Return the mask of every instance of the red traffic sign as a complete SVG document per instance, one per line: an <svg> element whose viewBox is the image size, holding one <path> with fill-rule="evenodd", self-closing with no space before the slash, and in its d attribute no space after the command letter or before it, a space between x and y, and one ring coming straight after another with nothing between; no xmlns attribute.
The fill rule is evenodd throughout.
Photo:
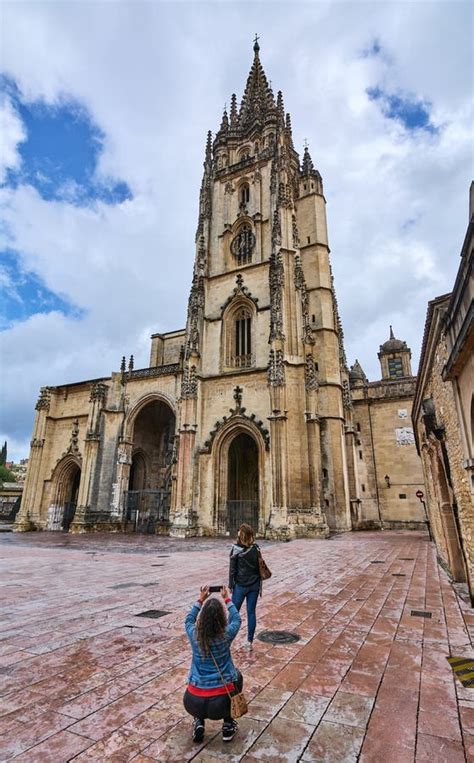
<svg viewBox="0 0 474 763"><path fill-rule="evenodd" d="M416 491L416 497L421 500L424 496L424 494L421 490L417 490L419 491Z"/></svg>

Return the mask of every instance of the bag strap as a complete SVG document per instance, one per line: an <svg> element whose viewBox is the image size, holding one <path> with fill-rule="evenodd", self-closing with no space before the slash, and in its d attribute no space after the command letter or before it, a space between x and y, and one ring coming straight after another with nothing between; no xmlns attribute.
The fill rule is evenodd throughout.
<svg viewBox="0 0 474 763"><path fill-rule="evenodd" d="M223 684L230 701L232 696L230 692L227 688L227 684L219 667L216 660L215 659L210 646L209 645L210 654L213 661L217 670L220 675Z"/></svg>

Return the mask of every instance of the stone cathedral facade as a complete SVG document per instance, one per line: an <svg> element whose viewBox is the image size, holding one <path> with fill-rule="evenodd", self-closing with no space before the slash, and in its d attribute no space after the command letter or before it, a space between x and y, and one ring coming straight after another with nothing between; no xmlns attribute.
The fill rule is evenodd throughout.
<svg viewBox="0 0 474 763"><path fill-rule="evenodd" d="M262 67L256 41L253 60L240 107L234 94L214 139L208 133L200 197L195 259L185 330L153 335L149 367L135 370L132 359L109 377L40 390L27 478L17 529L60 529L78 532L95 529L135 529L179 536L229 534L244 520L268 538L326 537L330 531L352 530L354 509L361 506L358 450L349 374L330 263L323 182L306 147L301 161L293 145L290 114L286 114L281 93L275 98Z"/></svg>

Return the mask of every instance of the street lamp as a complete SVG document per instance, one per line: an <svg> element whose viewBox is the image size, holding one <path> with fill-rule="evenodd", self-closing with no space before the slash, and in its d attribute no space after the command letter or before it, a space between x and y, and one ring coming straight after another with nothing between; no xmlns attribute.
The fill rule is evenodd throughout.
<svg viewBox="0 0 474 763"><path fill-rule="evenodd" d="M391 486L390 478L389 475L385 475L384 478L387 488L390 488Z"/></svg>

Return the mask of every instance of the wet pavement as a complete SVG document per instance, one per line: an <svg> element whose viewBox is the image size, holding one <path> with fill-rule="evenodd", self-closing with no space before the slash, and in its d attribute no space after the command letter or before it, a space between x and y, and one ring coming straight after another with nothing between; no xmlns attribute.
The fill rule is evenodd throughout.
<svg viewBox="0 0 474 763"><path fill-rule="evenodd" d="M184 541L147 536L97 535L71 536L58 533L4 534L0 536L1 579L0 666L0 760L58 763L65 761L202 761L300 761L403 763L416 760L453 763L474 759L474 688L464 688L450 669L446 656L473 657L474 610L457 594L436 562L435 550L424 534L415 532L363 533L340 535L328 541L306 540L261 545L274 576L264 584L264 597L259 600L257 633L265 629L289 630L301 636L297 644L275 645L256 641L253 655L245 652L245 617L234 647L234 659L244 676L244 690L251 701L248 715L239 720L239 731L231 744L221 742L219 722L207 722L205 741L197 746L191 739L191 722L181 705L189 662L189 650L182 622L201 584L227 581L228 539L192 539ZM169 613L157 619L136 616L151 608Z"/></svg>

